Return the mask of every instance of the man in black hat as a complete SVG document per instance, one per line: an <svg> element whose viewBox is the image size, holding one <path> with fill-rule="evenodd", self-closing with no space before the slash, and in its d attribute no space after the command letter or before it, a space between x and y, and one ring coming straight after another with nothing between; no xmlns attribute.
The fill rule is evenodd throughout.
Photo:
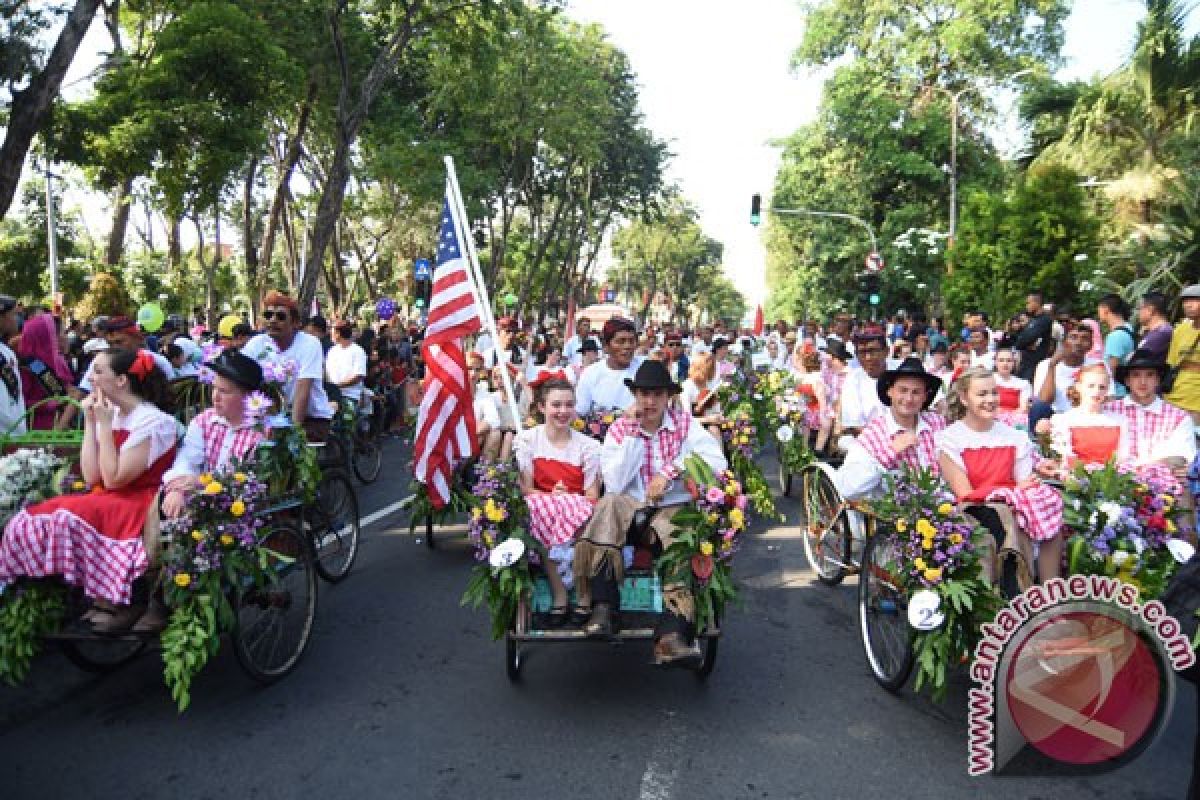
<svg viewBox="0 0 1200 800"><path fill-rule="evenodd" d="M672 381L663 362L647 359L626 383L636 399L634 413L617 420L609 429L604 442L601 460L606 493L598 502L593 515L575 544L574 567L579 610L591 612L584 629L590 637L607 638L614 632L614 616L620 606L619 588L624 568L622 553L630 527L639 511L648 512L649 519L641 529L646 540L635 543L668 548L675 537L671 517L691 499L680 478L686 457L697 454L718 474L728 466L719 443L683 410L670 408L672 398L680 392L680 386ZM664 611L656 628L654 659L660 665L697 667L702 657L694 639L694 597L686 586L677 583L663 586Z"/></svg>
<svg viewBox="0 0 1200 800"><path fill-rule="evenodd" d="M18 359L8 345L9 340L18 333L17 302L12 296L0 295L0 435L11 430L15 433L25 433L25 407Z"/></svg>
<svg viewBox="0 0 1200 800"><path fill-rule="evenodd" d="M1188 469L1196 455L1195 426L1189 414L1159 397L1159 388L1167 370L1166 362L1148 350L1136 350L1128 361L1115 369L1115 380L1127 388L1126 396L1106 404L1104 411L1124 417L1128 427L1133 465L1139 472L1157 472L1161 478L1172 477L1181 484L1177 497L1184 498L1191 494L1182 490Z"/></svg>
<svg viewBox="0 0 1200 800"><path fill-rule="evenodd" d="M918 357L905 358L895 369L884 372L877 384L877 393L884 410L872 418L848 447L845 460L838 470L836 483L844 498L856 498L871 494L881 486L884 475L904 464L914 467L937 469L936 434L946 427L946 421L941 415L929 409L941 386L941 379L925 371Z"/></svg>

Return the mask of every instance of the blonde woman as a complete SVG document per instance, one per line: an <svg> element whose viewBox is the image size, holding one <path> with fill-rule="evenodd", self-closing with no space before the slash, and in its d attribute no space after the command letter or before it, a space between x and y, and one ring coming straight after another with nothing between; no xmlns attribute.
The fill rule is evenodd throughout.
<svg viewBox="0 0 1200 800"><path fill-rule="evenodd" d="M1106 413L1103 408L1111 389L1111 381L1107 366L1101 362L1080 368L1073 385L1065 391L1072 408L1051 418L1051 441L1056 452L1063 457L1063 470L1068 470L1079 464L1102 465L1114 457L1121 461L1128 461L1130 457L1130 440L1127 423L1122 416Z"/></svg>
<svg viewBox="0 0 1200 800"><path fill-rule="evenodd" d="M720 441L720 424L723 418L722 412L717 401L716 392L722 380L717 374L716 358L710 353L700 353L694 357L689 366L688 378L682 385L680 401L685 409Z"/></svg>
<svg viewBox="0 0 1200 800"><path fill-rule="evenodd" d="M1061 571L1063 501L1058 491L1041 482L1041 474L1053 471L1053 463L1039 464L1033 444L1027 435L997 420L998 394L995 380L990 370L981 367L967 368L951 385L948 404L953 423L938 436L939 464L944 478L967 511L1002 540L1003 528L995 511L985 505L989 502L1002 502L1011 506L1021 532L1039 545L1038 561L1039 579L1043 582L1059 576Z"/></svg>

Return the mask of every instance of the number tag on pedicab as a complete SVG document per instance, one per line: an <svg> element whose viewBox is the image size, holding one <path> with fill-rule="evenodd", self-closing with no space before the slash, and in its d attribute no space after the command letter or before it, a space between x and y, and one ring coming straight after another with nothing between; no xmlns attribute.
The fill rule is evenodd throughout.
<svg viewBox="0 0 1200 800"><path fill-rule="evenodd" d="M915 629L921 631L929 631L934 630L941 626L945 619L945 615L940 610L940 596L934 591L927 589L922 589L913 593L910 598L907 612L909 624Z"/></svg>
<svg viewBox="0 0 1200 800"><path fill-rule="evenodd" d="M489 554L489 564L495 568L505 568L513 565L524 555L525 549L524 543L520 539L510 538L496 546Z"/></svg>

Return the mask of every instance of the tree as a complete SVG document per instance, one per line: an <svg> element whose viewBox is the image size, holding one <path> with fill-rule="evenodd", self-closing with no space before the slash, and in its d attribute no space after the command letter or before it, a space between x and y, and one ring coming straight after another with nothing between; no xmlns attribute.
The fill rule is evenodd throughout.
<svg viewBox="0 0 1200 800"><path fill-rule="evenodd" d="M133 313L133 301L117 277L109 273L99 272L93 276L90 288L74 311L77 319L90 320L99 315L127 315Z"/></svg>

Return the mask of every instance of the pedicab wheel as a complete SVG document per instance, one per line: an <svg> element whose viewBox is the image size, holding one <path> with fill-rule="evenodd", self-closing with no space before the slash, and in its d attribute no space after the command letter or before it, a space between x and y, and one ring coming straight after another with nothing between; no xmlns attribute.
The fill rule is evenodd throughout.
<svg viewBox="0 0 1200 800"><path fill-rule="evenodd" d="M851 533L841 506L841 498L825 465L818 463L805 468L801 475L805 521L802 540L807 559L817 575L818 580L830 586L837 585L844 579L846 573L845 566L851 552Z"/></svg>
<svg viewBox="0 0 1200 800"><path fill-rule="evenodd" d="M696 671L697 678L702 681L706 680L714 669L718 654L719 636L702 636L697 640L702 653L702 660ZM719 616L714 616L712 627L719 628Z"/></svg>
<svg viewBox="0 0 1200 800"><path fill-rule="evenodd" d="M79 668L88 672L99 674L110 673L130 662L137 657L146 649L148 642L147 638L130 636L116 637L98 637L94 639L75 639L59 641L60 646L66 658Z"/></svg>
<svg viewBox="0 0 1200 800"><path fill-rule="evenodd" d="M511 632L506 637L505 667L507 676L510 681L515 683L520 681L523 656L521 643L515 637Z"/></svg>
<svg viewBox="0 0 1200 800"><path fill-rule="evenodd" d="M301 659L310 639L316 614L317 596L317 579L310 542L293 524L280 521L267 528L260 545L267 553L267 568L272 579L262 587L249 587L237 591L233 600L236 623L231 635L235 656L246 673L257 681L271 683L289 673Z"/></svg>
<svg viewBox="0 0 1200 800"><path fill-rule="evenodd" d="M433 550L435 546L434 535L434 525L432 516L428 516L425 520L426 532L425 541L426 547Z"/></svg>
<svg viewBox="0 0 1200 800"><path fill-rule="evenodd" d="M351 461L354 474L363 484L372 484L379 476L382 465L382 449L379 438L375 434L372 421L372 430L364 434L356 434L352 445L353 449Z"/></svg>
<svg viewBox="0 0 1200 800"><path fill-rule="evenodd" d="M360 534L360 521L356 493L349 477L342 470L331 470L325 472L318 486L315 502L304 507L304 519L313 544L316 572L326 581L333 583L343 580L349 573L357 556Z"/></svg>
<svg viewBox="0 0 1200 800"><path fill-rule="evenodd" d="M782 496L789 497L791 491L793 475L788 471L781 457L779 464L779 480L781 488Z"/></svg>
<svg viewBox="0 0 1200 800"><path fill-rule="evenodd" d="M913 632L907 620L907 597L899 574L900 552L896 539L884 532L869 538L865 545L859 583L859 627L865 655L873 677L887 691L895 693L906 683L913 667Z"/></svg>

